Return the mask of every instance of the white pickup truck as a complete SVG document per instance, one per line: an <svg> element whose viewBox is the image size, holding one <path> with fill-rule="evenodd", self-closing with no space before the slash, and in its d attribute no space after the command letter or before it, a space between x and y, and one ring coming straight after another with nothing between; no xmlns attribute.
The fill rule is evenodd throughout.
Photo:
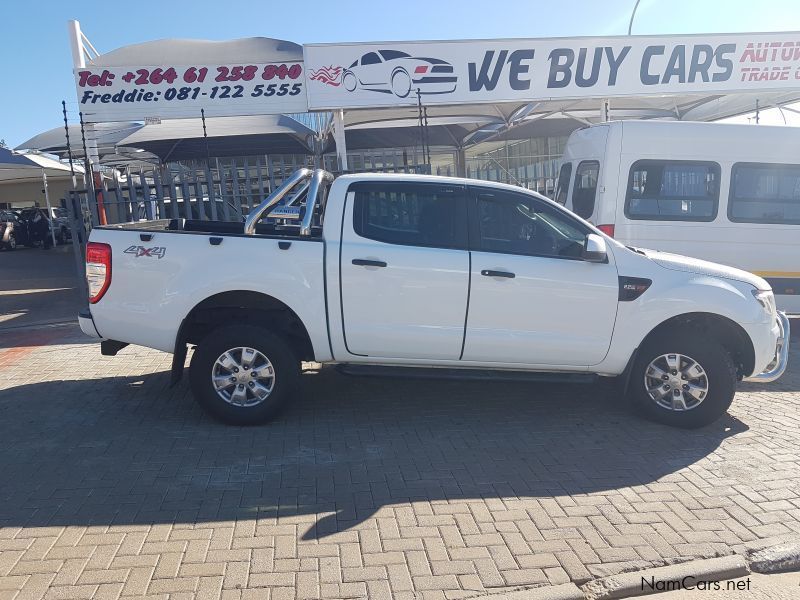
<svg viewBox="0 0 800 600"><path fill-rule="evenodd" d="M261 423L276 415L298 386L302 360L336 364L357 373L514 378L617 377L632 404L651 418L680 427L699 427L720 417L732 403L738 379L774 380L782 375L788 359L789 320L776 309L772 291L764 280L744 271L681 256L625 247L561 206L537 194L516 187L474 180L395 174L344 175L334 180L326 171L300 169L249 215L245 224L175 219L94 228L86 252L89 307L79 315L83 332L102 339L102 352L112 355L129 343L173 353L173 381L181 378L188 345L195 346L188 375L196 401L221 420L237 424Z"/></svg>

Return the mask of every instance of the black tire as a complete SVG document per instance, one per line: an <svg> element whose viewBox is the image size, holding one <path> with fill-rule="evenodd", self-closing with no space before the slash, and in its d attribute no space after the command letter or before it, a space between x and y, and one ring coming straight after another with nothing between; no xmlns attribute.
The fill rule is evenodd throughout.
<svg viewBox="0 0 800 600"><path fill-rule="evenodd" d="M215 329L202 340L194 352L190 367L190 385L196 401L213 416L226 423L236 425L254 425L263 423L277 416L292 396L299 382L300 363L289 345L280 337L263 328L255 326L229 325ZM267 397L256 404L244 406L237 406L227 401L217 393L212 380L216 362L225 352L237 348L250 348L256 350L270 361L274 374L271 391ZM247 390L242 382L241 388L249 395L255 396L253 392ZM232 387L240 387L238 383Z"/></svg>
<svg viewBox="0 0 800 600"><path fill-rule="evenodd" d="M696 331L682 329L671 333L658 336L648 342L640 349L632 369L628 387L629 398L634 407L648 419L680 428L693 429L710 424L725 414L734 398L738 378L736 368L728 351L717 341L705 337ZM650 371L651 378L647 379L649 366L656 358L669 354L678 354L695 360L705 372L700 378L688 381L682 380L680 371L675 376L671 371L666 375L675 377L664 382L665 388L675 392L676 383L682 386L690 383L708 387L700 402L686 410L671 410L661 405L647 392L646 381L655 382L654 371ZM693 396L687 395L686 407L695 401Z"/></svg>

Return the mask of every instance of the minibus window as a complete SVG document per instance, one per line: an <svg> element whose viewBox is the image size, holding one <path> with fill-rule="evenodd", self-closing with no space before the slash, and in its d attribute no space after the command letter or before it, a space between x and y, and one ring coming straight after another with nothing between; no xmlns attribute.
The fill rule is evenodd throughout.
<svg viewBox="0 0 800 600"><path fill-rule="evenodd" d="M716 217L718 208L720 169L719 165L713 162L685 161L640 160L634 163L630 169L624 214L630 219L653 220L711 221Z"/></svg>
<svg viewBox="0 0 800 600"><path fill-rule="evenodd" d="M555 201L562 205L566 204L572 170L572 163L568 162L561 165L555 195Z"/></svg>
<svg viewBox="0 0 800 600"><path fill-rule="evenodd" d="M747 163L737 163L732 167L731 186L728 211L729 219L736 222L790 224L800 224L800 165L790 165Z"/></svg>
<svg viewBox="0 0 800 600"><path fill-rule="evenodd" d="M578 166L576 172L572 195L572 207L573 211L582 218L587 219L591 217L594 211L599 169L599 161L582 161Z"/></svg>

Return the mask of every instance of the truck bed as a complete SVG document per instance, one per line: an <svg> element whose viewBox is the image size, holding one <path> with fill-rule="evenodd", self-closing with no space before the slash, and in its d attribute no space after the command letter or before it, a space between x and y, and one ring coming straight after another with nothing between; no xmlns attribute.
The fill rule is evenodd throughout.
<svg viewBox="0 0 800 600"><path fill-rule="evenodd" d="M241 222L170 220L141 222L94 228L90 241L110 245L112 250L111 284L102 299L89 307L98 332L102 337L173 352L181 321L200 303L218 294L242 292L258 292L291 306L306 326L314 348L323 357L329 355L324 280L325 245L319 231L315 235L299 237L298 228L280 228L264 224L256 235L244 235Z"/></svg>

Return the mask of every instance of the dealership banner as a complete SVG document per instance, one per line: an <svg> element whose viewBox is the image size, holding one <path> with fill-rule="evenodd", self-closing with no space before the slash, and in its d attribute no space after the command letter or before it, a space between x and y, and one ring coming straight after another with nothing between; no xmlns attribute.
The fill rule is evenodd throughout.
<svg viewBox="0 0 800 600"><path fill-rule="evenodd" d="M133 65L129 67L96 67L76 68L74 72L78 99L78 107L87 122L183 118L199 118L201 109L209 116L255 115L305 112L307 108L304 68L301 61L263 64L243 61L236 64L156 65Z"/></svg>
<svg viewBox="0 0 800 600"><path fill-rule="evenodd" d="M576 98L773 91L800 89L800 32L665 36L412 42L307 45L303 48L310 110L417 104L454 104L510 102Z"/></svg>

